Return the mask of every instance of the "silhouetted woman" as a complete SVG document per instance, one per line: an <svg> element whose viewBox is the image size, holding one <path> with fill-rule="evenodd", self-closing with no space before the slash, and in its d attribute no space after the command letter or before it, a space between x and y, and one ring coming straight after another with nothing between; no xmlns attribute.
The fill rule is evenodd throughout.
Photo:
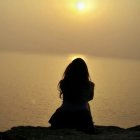
<svg viewBox="0 0 140 140"><path fill-rule="evenodd" d="M63 98L63 102L61 106L56 111L52 116L49 121L50 125L51 123L51 128L57 129L62 128L70 128L80 130L89 133L94 133L94 126L91 115L90 108L88 101L92 100L94 95L94 84L95 83L91 82L87 66L84 60L80 58L77 58L71 62L67 67L63 75L62 81L61 79L58 85L60 92L60 98Z"/></svg>

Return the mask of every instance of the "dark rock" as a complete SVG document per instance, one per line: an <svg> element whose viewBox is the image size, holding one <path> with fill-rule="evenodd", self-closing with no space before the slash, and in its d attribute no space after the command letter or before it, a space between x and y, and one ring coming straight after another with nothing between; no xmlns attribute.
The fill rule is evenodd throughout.
<svg viewBox="0 0 140 140"><path fill-rule="evenodd" d="M53 130L48 127L40 127L24 126L20 126L18 127L14 127L9 130L5 132L1 132L0 135L0 140L62 140L80 140L89 140L93 139L100 140L136 140L140 139L140 126L136 126L131 128L126 129L114 126L95 126L95 129L97 133L93 135L86 134L80 131L77 131L73 129L61 129Z"/></svg>
<svg viewBox="0 0 140 140"><path fill-rule="evenodd" d="M140 131L140 125L133 127L132 127L125 130L132 131Z"/></svg>
<svg viewBox="0 0 140 140"><path fill-rule="evenodd" d="M126 129L115 126L96 126L94 127L100 131L100 132L105 133L120 133L126 131L124 130Z"/></svg>

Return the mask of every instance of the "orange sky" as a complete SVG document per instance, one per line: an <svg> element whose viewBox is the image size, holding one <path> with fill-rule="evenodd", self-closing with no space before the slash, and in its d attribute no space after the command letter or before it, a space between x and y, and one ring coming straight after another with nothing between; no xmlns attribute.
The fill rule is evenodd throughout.
<svg viewBox="0 0 140 140"><path fill-rule="evenodd" d="M76 0L57 0L21 0L23 1L15 0L0 0L0 50L15 51L45 52L48 53L58 53L62 54L71 53L80 53L95 56L125 58L131 58L140 59L140 15L140 0L87 0L90 4L90 10L84 13L79 13L72 9L71 4L75 5Z"/></svg>

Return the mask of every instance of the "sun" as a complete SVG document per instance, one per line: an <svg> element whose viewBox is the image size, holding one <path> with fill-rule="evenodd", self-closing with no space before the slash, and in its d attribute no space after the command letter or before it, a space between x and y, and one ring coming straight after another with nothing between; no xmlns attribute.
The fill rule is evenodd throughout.
<svg viewBox="0 0 140 140"><path fill-rule="evenodd" d="M87 59L85 55L81 54L71 54L69 57L70 60L72 61L77 58L81 58L86 61Z"/></svg>
<svg viewBox="0 0 140 140"><path fill-rule="evenodd" d="M76 5L78 10L80 10L80 11L85 9L86 8L86 4L83 2L78 2L77 5Z"/></svg>
<svg viewBox="0 0 140 140"><path fill-rule="evenodd" d="M69 0L68 5L69 9L73 12L73 14L77 16L77 15L83 17L84 16L85 18L86 14L88 17L88 14L94 10L95 10L96 4L94 0Z"/></svg>

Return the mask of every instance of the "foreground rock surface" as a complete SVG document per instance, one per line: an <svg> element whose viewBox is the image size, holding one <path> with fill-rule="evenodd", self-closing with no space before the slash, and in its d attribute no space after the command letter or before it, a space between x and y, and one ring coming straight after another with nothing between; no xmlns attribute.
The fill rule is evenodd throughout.
<svg viewBox="0 0 140 140"><path fill-rule="evenodd" d="M140 140L140 125L138 126L132 127L127 129L119 128L121 127L111 126L96 126L97 130L98 133L93 135L86 134L82 132L74 130L65 129L55 130L51 130L50 128L46 127L40 127L24 126L14 127L9 130L5 132L0 132L0 140Z"/></svg>

